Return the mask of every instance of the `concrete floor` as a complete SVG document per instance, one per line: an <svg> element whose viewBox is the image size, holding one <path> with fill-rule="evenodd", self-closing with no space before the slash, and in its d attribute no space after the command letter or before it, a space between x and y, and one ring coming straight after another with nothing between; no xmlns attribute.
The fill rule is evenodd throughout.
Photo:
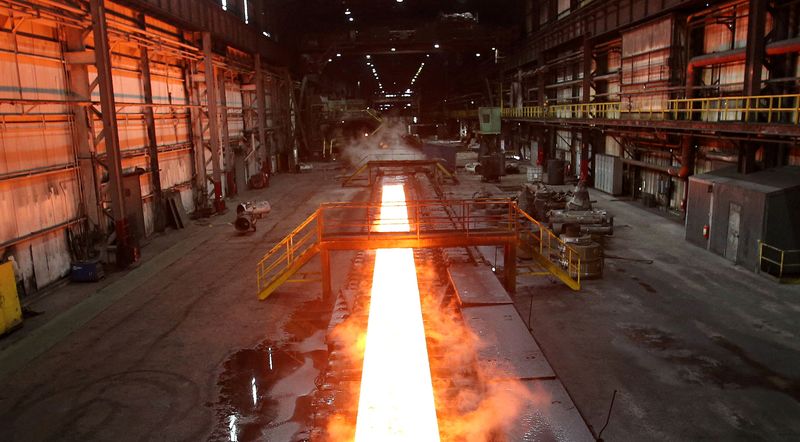
<svg viewBox="0 0 800 442"><path fill-rule="evenodd" d="M581 293L572 293L563 286L541 280L522 284L516 299L518 310L530 323L537 341L589 424L597 431L603 427L614 389L618 391L610 422L602 437L607 440L800 440L800 320L800 286L781 286L684 241L684 227L634 203L619 201L599 192L591 192L597 206L615 213L616 234L607 241L606 254L651 262L607 259L603 280L585 281Z"/></svg>
<svg viewBox="0 0 800 442"><path fill-rule="evenodd" d="M91 440L183 440L228 439L228 415L238 398L223 398L220 392L232 377L226 370L237 370L237 354L265 343L283 349L274 358L274 364L295 364L282 344L291 343L304 355L314 354L306 348L322 346L319 336L310 336L308 332L309 317L324 316L325 307L314 305L321 292L319 283L290 284L263 303L256 299L255 264L270 247L309 215L321 202L350 200L363 193L363 189L342 189L334 180L335 171L316 171L308 174L275 176L269 189L245 193L242 199L268 199L274 208L271 215L258 224L258 231L251 235L237 235L231 225L235 213L196 222L184 231L154 239L151 250L164 250L155 255L146 251L146 259L136 270L111 276L103 285L69 285L32 304L31 309L46 312L15 333L1 340L5 348L0 353L0 441ZM79 304L71 308L58 298L62 291ZM273 406L269 413L293 413ZM267 393L259 391L259 402ZM216 431L224 425L225 435ZM251 392L248 377L246 392Z"/></svg>
<svg viewBox="0 0 800 442"><path fill-rule="evenodd" d="M319 304L319 283L289 284L264 302L256 301L254 266L264 252L300 222L321 202L365 199L364 189L341 189L333 178L337 172L318 169L309 174L276 176L269 189L243 195L248 199L269 199L275 210L254 235L238 236L230 224L232 213L193 224L189 229L154 239L145 251L145 261L134 271L116 274L100 285L68 285L39 300L31 307L46 314L30 320L22 330L0 340L0 440L228 440L230 425L236 428L239 439L287 440L296 429L287 422L305 406L299 397L308 393L324 359L321 330L326 324L327 306ZM556 372L591 426L600 431L614 390L619 391L608 427L602 436L608 440L800 440L800 354L798 350L800 287L775 284L684 242L682 226L633 204L593 194L599 205L615 213L618 231L608 243L608 255L653 260L652 264L623 260L607 260L605 279L586 282L580 294L544 278L521 280L516 306L526 321L529 311L534 334ZM469 175L459 187L446 189L453 196L468 196L482 185ZM334 285L339 284L349 268L347 255L334 256ZM249 406L252 376L253 400Z"/></svg>

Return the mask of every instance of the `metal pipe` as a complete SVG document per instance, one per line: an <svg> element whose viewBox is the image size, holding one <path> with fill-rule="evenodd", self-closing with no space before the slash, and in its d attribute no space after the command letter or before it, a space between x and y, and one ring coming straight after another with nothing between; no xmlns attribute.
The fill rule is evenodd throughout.
<svg viewBox="0 0 800 442"><path fill-rule="evenodd" d="M746 57L746 48L741 48L728 51L711 53L693 57L689 62L687 68L687 74L692 74L694 69L711 65L724 64L744 61ZM766 46L766 54L769 56L777 56L800 52L800 38L794 38L771 43Z"/></svg>
<svg viewBox="0 0 800 442"><path fill-rule="evenodd" d="M77 168L77 164L73 163L67 163L65 164L29 169L0 174L0 181L4 181L39 176L63 172L72 171Z"/></svg>
<svg viewBox="0 0 800 442"><path fill-rule="evenodd" d="M66 228L84 221L86 217L80 217L37 231L25 235L2 243L0 243L0 250L7 248L32 239Z"/></svg>

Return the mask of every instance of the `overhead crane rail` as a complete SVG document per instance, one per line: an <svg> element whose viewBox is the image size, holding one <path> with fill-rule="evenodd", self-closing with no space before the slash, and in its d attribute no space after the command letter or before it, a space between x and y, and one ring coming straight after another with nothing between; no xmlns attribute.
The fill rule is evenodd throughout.
<svg viewBox="0 0 800 442"><path fill-rule="evenodd" d="M380 232L375 228L380 221L381 203L324 203L308 218L268 252L257 265L258 298L264 300L319 253L321 257L323 292L330 296L330 252L337 250L361 250L385 248L422 248L463 247L487 245L501 245L505 247L506 263L515 263L505 268L506 287L513 293L516 285L516 249L521 246L532 252L535 260L550 273L574 290L580 290L580 255L558 238L555 234L518 207L511 199L484 199L486 200L416 201L407 203L410 228L408 232ZM440 210L444 205L448 209L445 215Z"/></svg>

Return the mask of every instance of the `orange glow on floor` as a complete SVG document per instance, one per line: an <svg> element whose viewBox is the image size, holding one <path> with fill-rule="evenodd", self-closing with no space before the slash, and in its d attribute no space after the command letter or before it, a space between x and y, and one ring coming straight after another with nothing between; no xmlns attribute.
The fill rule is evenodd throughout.
<svg viewBox="0 0 800 442"><path fill-rule="evenodd" d="M413 249L379 249L376 254L359 399L355 438L356 442L391 441L440 441L422 314ZM381 221L376 230L397 232L410 230L403 185L384 185L382 198Z"/></svg>

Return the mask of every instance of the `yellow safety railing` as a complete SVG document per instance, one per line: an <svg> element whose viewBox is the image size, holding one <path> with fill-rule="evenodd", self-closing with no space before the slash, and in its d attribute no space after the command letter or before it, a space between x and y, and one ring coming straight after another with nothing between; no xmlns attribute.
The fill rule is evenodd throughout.
<svg viewBox="0 0 800 442"><path fill-rule="evenodd" d="M800 278L800 250L784 250L764 243L759 240L759 271L773 275L782 280L785 276L791 276L795 278Z"/></svg>
<svg viewBox="0 0 800 442"><path fill-rule="evenodd" d="M404 204L408 213L408 221L401 220L401 224L410 223L410 229L406 232L393 232L392 236L418 239L429 233L445 234L465 236L514 236L515 228L514 203L507 199L479 199L477 200L423 200L409 201ZM385 227L391 225L391 221L383 220L381 213L384 204L379 202L352 202L348 203L325 203L319 207L320 235L322 241L328 241L357 234L366 239L376 236L386 236L385 232L377 231L376 226L381 225Z"/></svg>
<svg viewBox="0 0 800 442"><path fill-rule="evenodd" d="M800 124L800 94L781 95L739 96L681 99L670 99L637 107L636 101L624 102L611 102L560 104L511 108L501 108L502 118L525 119L614 119L695 121L716 122L744 122L774 124ZM463 110L449 113L451 118L478 118L477 110Z"/></svg>
<svg viewBox="0 0 800 442"><path fill-rule="evenodd" d="M515 202L507 199L481 199L454 201L415 201L407 203L408 219L397 221L412 226L407 232L378 232L377 225L387 226L387 221L381 217L382 204L369 202L363 203L327 203L323 205L270 250L257 264L257 277L258 297L263 300L285 283L318 253L323 246L354 239L369 241L390 235L392 240L429 239L444 235L456 238L465 244L474 241L485 244L487 240L502 242L522 241L523 246L527 245L541 266L576 291L581 288L581 259L579 254L551 231L517 206Z"/></svg>
<svg viewBox="0 0 800 442"><path fill-rule="evenodd" d="M580 290L581 284L581 259L579 253L563 241L548 228L521 209L515 204L516 214L523 219L519 226L520 242L523 247L527 247L541 258L540 264L574 290Z"/></svg>
<svg viewBox="0 0 800 442"><path fill-rule="evenodd" d="M280 242L273 247L259 262L257 266L257 281L259 298L263 300L267 297L276 289L285 282L318 252L319 227L318 222L319 210L317 210Z"/></svg>
<svg viewBox="0 0 800 442"><path fill-rule="evenodd" d="M503 108L501 112L502 116L508 118L569 118L592 119L618 119L624 110L622 102L608 102L606 103L582 103L514 108Z"/></svg>
<svg viewBox="0 0 800 442"><path fill-rule="evenodd" d="M791 95L773 95L705 98L681 99L669 100L669 108L666 112L670 118L677 120L724 121L798 124L798 115L800 111L800 95L795 94Z"/></svg>
<svg viewBox="0 0 800 442"><path fill-rule="evenodd" d="M368 115L374 119L379 123L383 123L383 119L381 115L376 111L369 108L368 107L365 111Z"/></svg>

